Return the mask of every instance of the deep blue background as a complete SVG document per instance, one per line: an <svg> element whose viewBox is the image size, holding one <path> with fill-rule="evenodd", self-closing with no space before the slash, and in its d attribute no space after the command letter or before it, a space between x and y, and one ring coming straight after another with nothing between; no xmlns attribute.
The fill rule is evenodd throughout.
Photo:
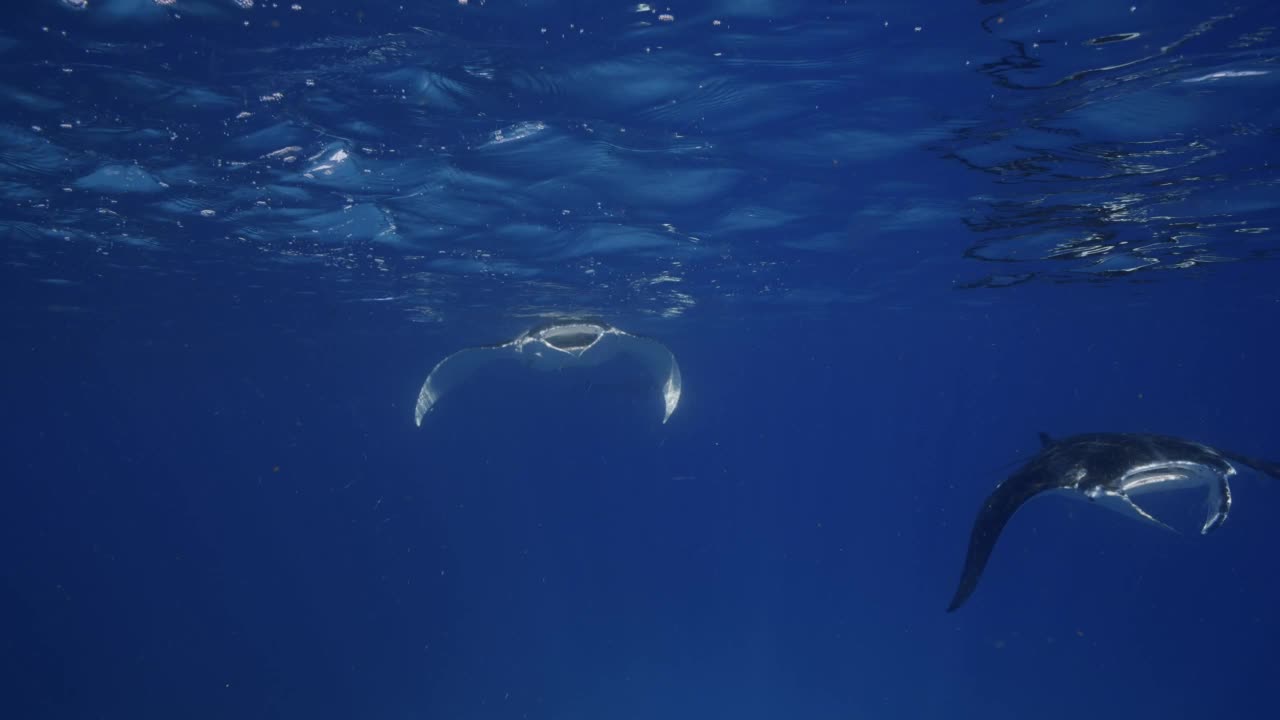
<svg viewBox="0 0 1280 720"><path fill-rule="evenodd" d="M13 337L3 388L10 419L3 443L10 491L3 518L8 628L3 668L14 717L234 716L409 717L749 716L1008 717L1269 715L1277 633L1271 610L1278 583L1271 557L1280 489L1251 475L1239 479L1231 520L1212 537L1173 537L1094 508L1049 498L1032 503L1012 523L974 600L956 615L944 614L974 509L1009 463L1035 450L1035 431L1159 430L1260 453L1271 449L1278 390L1267 382L1278 341L1210 282L1191 282L1172 291L1103 290L1063 308L1071 290L1051 287L1027 305L851 312L685 326L665 339L681 358L688 394L667 427L633 392L524 387L510 377L413 427L409 404L425 371L447 348L403 330L393 316L338 317L289 335L272 326L307 314L304 306L230 315L214 336L211 318L156 333L164 318L217 304L216 292L117 321L46 324Z"/></svg>
<svg viewBox="0 0 1280 720"><path fill-rule="evenodd" d="M453 186L439 238L421 236L435 223L392 204L393 190L345 178L319 189L283 172L177 190L191 196L65 193L118 139L87 150L66 139L61 161L29 155L37 83L18 71L56 68L74 48L31 41L45 21L129 43L142 36L208 49L210 83L257 89L243 50L301 42L339 28L364 41L404 24L370 8L361 31L344 5L268 36L236 31L239 16L208 25L89 24L50 2L10 32L3 90L23 117L0 128L4 190L3 342L0 535L0 716L7 718L988 718L1275 717L1280 485L1244 471L1228 522L1211 536L1174 536L1083 504L1039 498L1013 518L971 603L947 615L974 512L991 488L1037 448L1036 432L1153 431L1276 459L1280 303L1273 260L1275 102L1267 87L1188 100L1179 82L1217 70L1241 30L1157 68L1143 92L1171 92L1196 112L1174 128L1169 104L1133 96L1105 106L1124 83L1034 90L986 108L1012 65L1031 75L1065 75L1049 61L1019 64L987 44L996 11L982 4L857 9L957 29L942 41L865 47L817 21L848 6L811 4L781 58L743 76L812 72L838 104L811 116L789 115L809 95L756 96L732 95L704 135L720 154L684 159L649 94L612 106L586 90L550 93L537 114L562 133L523 156L466 155L478 133L449 149L450 163L511 185L471 194ZM510 339L544 313L585 309L665 342L679 358L686 388L678 411L662 426L650 387L570 372L552 379L506 374L467 388L414 428L411 405L429 368L458 347ZM615 221L635 224L601 242L599 218L511 239L499 231L561 213L537 194L581 169L562 144L576 112L609 135L608 116L640 113L631 134L665 128L641 166L622 165ZM1044 27L1075 40L1141 27L1157 35L1222 13L1215 3L1143 6L1142 21L1124 25L1089 3ZM522 26L594 14L572 3L490 4L514 17L491 29L461 21L436 28L463 47L520 55ZM1164 197L1158 181L1118 171L1155 119L1170 122L1150 132L1210 158L1172 162L1186 194ZM710 166L750 177L704 203L664 205L659 179ZM651 40L605 23L632 10L611 8L588 49L537 56L549 66L620 57ZM64 85L39 87L60 102L141 117L153 112L93 87L88 62ZM264 222L246 197L269 181L311 194L307 211ZM317 214L365 203L397 210L398 241ZM687 254L653 255L630 239L666 220L705 237ZM1100 272L1092 260L1184 259L1182 234L1205 239L1191 266L1164 272ZM521 116L495 91L458 112L459 135ZM408 155L416 124L355 99L349 106ZM770 3L745 3L736 48L775 39ZM1042 239L1093 232L1119 242L1108 252L1064 256ZM952 83L884 77L967 55L975 59ZM1050 121L1070 126L1071 147L1027 148L1019 135ZM289 130L343 113L302 106L279 110ZM831 126L893 104L865 135L834 133ZM690 309L638 280L661 270L684 277L652 286L687 291ZM894 114L957 129L958 136L894 128ZM1257 31L1275 12L1255 3L1230 20ZM193 112L184 126L231 137L222 119ZM974 157L1013 149L1035 157L977 168ZM1070 108L1100 105L1113 115L1076 124ZM1273 41L1249 57L1247 68L1274 68ZM153 5L120 1L110 7L152 19ZM231 197L204 226L191 211ZM1009 18L1043 15L1035 4L1009 4ZM396 184L422 168L378 166ZM1150 230L1159 251L1124 250ZM447 53L426 63L455 71L465 61ZM334 151L320 129L305 151ZM751 109L764 118L717 133ZM160 248L131 247L139 235L163 239ZM796 218L770 222L768 201ZM732 17L730 3L695 8ZM1222 129L1246 116L1256 131Z"/></svg>

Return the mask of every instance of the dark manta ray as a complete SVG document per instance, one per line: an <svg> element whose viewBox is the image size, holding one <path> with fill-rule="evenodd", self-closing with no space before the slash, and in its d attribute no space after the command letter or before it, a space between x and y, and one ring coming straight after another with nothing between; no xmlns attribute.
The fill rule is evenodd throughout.
<svg viewBox="0 0 1280 720"><path fill-rule="evenodd" d="M1200 533L1206 534L1224 523L1231 505L1229 478L1237 473L1229 459L1280 479L1280 464L1218 450L1196 442L1155 434L1103 433L1083 434L1056 440L1041 433L1042 450L996 488L985 501L975 520L960 581L947 612L957 610L973 593L1000 534L1011 517L1028 499L1048 491L1066 491L1142 520L1169 528L1133 502L1131 496L1192 486L1207 486L1209 511Z"/></svg>
<svg viewBox="0 0 1280 720"><path fill-rule="evenodd" d="M534 328L506 343L462 349L441 360L432 370L421 387L415 407L415 423L421 427L424 416L434 408L444 394L492 364L501 361L520 361L534 371L555 371L567 368L595 366L620 356L639 361L658 382L664 407L663 423L667 421L677 407L682 389L681 372L674 356L664 345L654 340L628 333L597 321L561 321Z"/></svg>

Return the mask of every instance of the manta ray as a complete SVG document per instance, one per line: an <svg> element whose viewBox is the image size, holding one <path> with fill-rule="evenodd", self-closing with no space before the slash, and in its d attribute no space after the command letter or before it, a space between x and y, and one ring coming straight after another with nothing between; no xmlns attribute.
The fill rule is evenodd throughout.
<svg viewBox="0 0 1280 720"><path fill-rule="evenodd" d="M1030 499L1044 492L1063 491L1121 512L1149 524L1172 529L1136 504L1132 498L1141 494L1191 487L1205 487L1208 495L1208 514L1200 532L1205 535L1224 524L1231 505L1230 478L1237 473L1232 460L1280 480L1280 464L1212 448L1199 443L1165 435L1126 433L1094 433L1054 439L1041 432L1041 450L1001 484L986 498L975 520L959 584L947 612L958 610L974 591L1002 530L1017 510Z"/></svg>
<svg viewBox="0 0 1280 720"><path fill-rule="evenodd" d="M500 361L520 361L534 371L554 371L568 368L596 366L618 357L628 357L639 362L654 378L659 386L663 408L663 424L667 422L678 405L682 389L681 373L674 355L662 344L650 338L628 333L601 322L576 320L554 322L530 329L508 342L462 349L446 357L433 367L419 391L414 413L415 424L420 427L424 417L431 412L446 394L484 369Z"/></svg>

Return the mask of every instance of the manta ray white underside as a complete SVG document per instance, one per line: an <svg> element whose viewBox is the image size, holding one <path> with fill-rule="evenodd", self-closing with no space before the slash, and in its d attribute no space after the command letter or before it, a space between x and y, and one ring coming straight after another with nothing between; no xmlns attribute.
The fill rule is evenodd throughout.
<svg viewBox="0 0 1280 720"><path fill-rule="evenodd" d="M528 331L509 342L496 345L467 348L446 357L435 366L422 385L415 406L415 424L421 426L423 419L446 394L493 363L505 360L520 360L533 370L548 371L599 365L615 358L626 357L636 360L658 381L664 408L663 423L667 422L678 405L682 387L681 373L674 355L661 343L645 337L633 335L601 323L589 322L563 322Z"/></svg>

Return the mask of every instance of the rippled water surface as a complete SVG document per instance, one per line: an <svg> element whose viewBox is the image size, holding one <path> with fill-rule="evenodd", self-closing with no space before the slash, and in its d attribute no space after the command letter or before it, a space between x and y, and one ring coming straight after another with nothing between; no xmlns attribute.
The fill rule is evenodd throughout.
<svg viewBox="0 0 1280 720"><path fill-rule="evenodd" d="M438 323L460 308L500 309L521 314L619 309L675 317L707 307L889 301L901 303L947 291L1043 282L1176 281L1232 263L1266 261L1277 244L1277 134L1275 17L1266 3L964 2L849 3L693 2L670 8L622 3L502 2L374 3L70 0L36 3L0 33L1 93L9 110L0 125L0 179L8 204L1 217L9 275L28 281L88 283L105 273L173 275L210 262L260 274L298 273L317 291L394 304L412 319Z"/></svg>

